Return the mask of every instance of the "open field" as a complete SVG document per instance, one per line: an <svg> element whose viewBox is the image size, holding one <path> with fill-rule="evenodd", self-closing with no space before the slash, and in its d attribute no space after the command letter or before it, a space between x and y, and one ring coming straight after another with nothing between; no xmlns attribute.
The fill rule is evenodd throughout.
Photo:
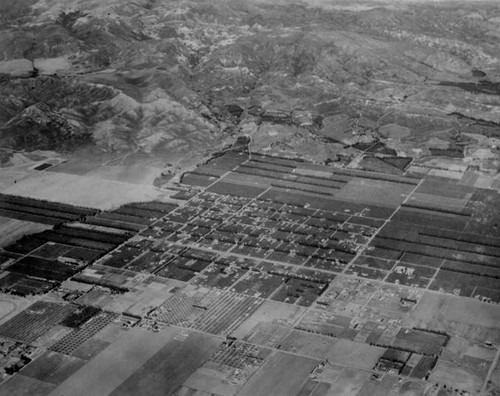
<svg viewBox="0 0 500 396"><path fill-rule="evenodd" d="M332 384L324 388L322 392L315 393L315 395L322 396L332 395L339 396L345 396L356 395L363 387L363 386L370 376L370 372L355 369L345 368L338 379Z"/></svg>
<svg viewBox="0 0 500 396"><path fill-rule="evenodd" d="M32 299L28 298L23 298L15 296L6 295L2 295L0 299L0 324L4 323L11 318L33 303Z"/></svg>
<svg viewBox="0 0 500 396"><path fill-rule="evenodd" d="M307 380L308 375L319 362L318 360L306 358L276 352L270 356L266 362L243 387L240 391L238 395L247 396L263 395L286 396L297 395L301 388L303 383Z"/></svg>
<svg viewBox="0 0 500 396"><path fill-rule="evenodd" d="M430 379L431 381L439 383L449 384L454 388L462 390L466 390L476 395L480 390L484 381L484 379L467 370L463 369L460 365L445 361L439 361L436 367L431 374Z"/></svg>
<svg viewBox="0 0 500 396"><path fill-rule="evenodd" d="M0 395L3 396L17 395L22 396L45 396L49 394L53 391L56 386L54 384L23 376L22 374L18 374L0 385Z"/></svg>
<svg viewBox="0 0 500 396"><path fill-rule="evenodd" d="M334 195L338 199L345 199L349 201L363 202L392 207L396 207L403 202L407 195L412 191L414 186L405 184L395 183L384 181L364 179L355 179L351 181L338 192Z"/></svg>
<svg viewBox="0 0 500 396"><path fill-rule="evenodd" d="M484 303L470 299L462 299L455 296L442 295L431 293L425 293L404 324L409 327L419 327L424 328L435 320L443 321L443 323L450 322L461 323L475 325L479 325L490 328L500 329L500 306Z"/></svg>
<svg viewBox="0 0 500 396"><path fill-rule="evenodd" d="M1 299L3 300L0 300L0 322L5 318L9 316L10 314L16 310L16 305L13 301L5 300Z"/></svg>
<svg viewBox="0 0 500 396"><path fill-rule="evenodd" d="M152 186L136 185L136 184L105 180L97 177L79 176L53 172L41 172L24 179L4 189L3 193L30 197L71 204L97 208L102 209L109 209L125 203L136 201L144 201L153 200L161 198L164 194L157 190Z"/></svg>
<svg viewBox="0 0 500 396"><path fill-rule="evenodd" d="M113 396L146 394L159 395L159 394L168 395L173 394L178 387L202 364L208 359L213 352L220 341L212 337L195 333L184 333L182 338L171 340L146 361L146 362L110 394Z"/></svg>
<svg viewBox="0 0 500 396"><path fill-rule="evenodd" d="M177 390L176 396L187 394L207 395L214 394L222 396L231 396L237 393L238 388L238 384L231 380L234 375L234 369L233 369L224 365L208 362L206 364L199 368L183 383L183 387Z"/></svg>
<svg viewBox="0 0 500 396"><path fill-rule="evenodd" d="M323 359L327 354L337 340L330 338L307 332L296 330L292 330L280 343L282 349L288 352L295 353L317 359Z"/></svg>
<svg viewBox="0 0 500 396"><path fill-rule="evenodd" d="M138 370L156 354L159 350L172 341L178 333L175 329L156 334L152 334L146 330L138 329L131 329L124 333L112 344L74 374L60 384L51 394L55 396L63 394L85 394L106 395L111 393L131 375Z"/></svg>
<svg viewBox="0 0 500 396"><path fill-rule="evenodd" d="M47 351L23 370L22 375L37 380L42 381L46 383L58 385L59 384L78 371L86 362L85 360L51 351Z"/></svg>
<svg viewBox="0 0 500 396"><path fill-rule="evenodd" d="M398 380L396 376L385 375L381 381L375 380L369 380L364 382L362 389L358 392L358 396L385 396L389 395L392 390L393 392ZM422 393L416 393L414 394L409 394L404 396L420 396Z"/></svg>
<svg viewBox="0 0 500 396"><path fill-rule="evenodd" d="M85 342L72 352L72 356L73 356L79 359L86 360L90 360L100 353L108 346L112 343L110 342L104 341L98 338L100 333L97 333L96 335ZM106 329L100 331L104 331Z"/></svg>
<svg viewBox="0 0 500 396"><path fill-rule="evenodd" d="M345 364L351 366L353 366L365 369L372 369L375 365L379 358L383 353L385 349L378 347L342 339L332 345L325 357L331 362L341 365Z"/></svg>
<svg viewBox="0 0 500 396"><path fill-rule="evenodd" d="M297 318L302 314L303 308L293 305L267 300L261 306L232 333L232 336L241 339L250 333L258 324L263 322L268 323L273 323L273 322L292 325Z"/></svg>
<svg viewBox="0 0 500 396"><path fill-rule="evenodd" d="M141 166L134 165L122 166L115 166L103 165L96 169L92 170L85 174L85 176L100 179L144 186L151 186L155 178L161 174L162 169L160 168Z"/></svg>
<svg viewBox="0 0 500 396"><path fill-rule="evenodd" d="M7 188L15 185L22 180L27 179L35 175L35 176L39 174L38 172L28 170L27 167L23 169L18 168L10 169L1 169L0 174L0 188L2 191Z"/></svg>

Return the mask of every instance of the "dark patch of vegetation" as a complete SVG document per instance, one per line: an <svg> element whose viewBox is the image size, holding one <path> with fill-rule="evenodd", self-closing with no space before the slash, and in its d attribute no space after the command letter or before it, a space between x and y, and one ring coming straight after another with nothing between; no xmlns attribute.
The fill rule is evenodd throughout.
<svg viewBox="0 0 500 396"><path fill-rule="evenodd" d="M487 80L481 80L477 83L467 82L456 82L450 81L440 82L440 85L447 86L455 86L463 90L477 94L482 93L480 94L495 95L500 95L500 83L496 82L491 82Z"/></svg>
<svg viewBox="0 0 500 396"><path fill-rule="evenodd" d="M472 69L472 74L474 77L478 77L482 78L486 77L486 73L485 73L482 71L478 69Z"/></svg>
<svg viewBox="0 0 500 396"><path fill-rule="evenodd" d="M73 312L61 322L61 325L68 327L74 328L78 328L100 312L101 310L98 308L90 306L86 306L80 308L74 312Z"/></svg>
<svg viewBox="0 0 500 396"><path fill-rule="evenodd" d="M405 170L408 166L411 163L412 159L411 157L381 157L381 160L391 165L396 167L401 170Z"/></svg>
<svg viewBox="0 0 500 396"><path fill-rule="evenodd" d="M78 19L87 16L88 14L80 10L74 10L76 11L65 12L61 11L59 14L57 20L56 18L56 23L60 25L65 28L68 32L73 33L74 33L74 25Z"/></svg>
<svg viewBox="0 0 500 396"><path fill-rule="evenodd" d="M444 149L430 148L431 155L434 156L441 156L453 158L464 158L463 147L451 147L447 149Z"/></svg>

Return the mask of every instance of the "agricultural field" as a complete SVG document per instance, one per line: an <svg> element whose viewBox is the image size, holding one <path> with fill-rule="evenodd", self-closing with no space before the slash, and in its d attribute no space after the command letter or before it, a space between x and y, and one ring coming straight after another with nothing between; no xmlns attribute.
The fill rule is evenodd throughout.
<svg viewBox="0 0 500 396"><path fill-rule="evenodd" d="M139 389L149 389L152 394L234 394L366 395L396 392L421 395L433 382L438 393L451 383L455 372L464 374L459 391L473 391L484 384L499 348L498 318L500 240L481 225L485 220L477 203L486 192L449 182L449 189L439 190L440 180L428 175L425 179L311 165L290 159L232 153L221 155L184 175L179 183L184 189L173 199L130 203L108 210L91 209L27 198L16 203L5 194L4 202L14 219L27 212L42 227L6 243L0 254L0 288L5 293L37 296L32 309L5 310L5 321L0 326L0 337L39 346L40 354L20 372L0 385L9 391L23 379L31 392L78 392L93 377L92 391L109 394L136 394ZM47 210L57 212L57 222L49 223ZM99 364L114 365L100 373ZM137 362L128 361L137 353Z"/></svg>
<svg viewBox="0 0 500 396"><path fill-rule="evenodd" d="M115 341L74 374L70 376L57 387L57 392L64 394L71 394L85 392L96 394L108 394L112 392L123 383L135 372L139 370L157 354L159 350L172 341L176 334L175 331L158 334L154 334L142 329L133 329L123 334Z"/></svg>
<svg viewBox="0 0 500 396"><path fill-rule="evenodd" d="M33 342L54 326L60 323L74 311L77 309L73 305L53 303L40 301L35 303L7 321L0 325L0 336L28 344Z"/></svg>
<svg viewBox="0 0 500 396"><path fill-rule="evenodd" d="M57 202L28 198L24 196L17 196L6 194L0 194L0 213L12 218L50 225L60 224L69 221L96 214L98 210L85 207L79 207Z"/></svg>
<svg viewBox="0 0 500 396"><path fill-rule="evenodd" d="M320 361L302 357L297 357L284 353L276 352L270 356L265 364L251 378L242 388L239 393L242 395L262 395L266 394L279 395L288 395L296 393L302 386L307 376Z"/></svg>
<svg viewBox="0 0 500 396"><path fill-rule="evenodd" d="M132 375L111 393L111 395L135 395L142 392L146 392L152 394L159 394L165 392L170 395L187 380L190 387L197 389L196 381L189 382L190 375L210 357L215 350L220 341L211 337L194 333L189 333L184 336L175 338L160 349ZM200 381L203 386L205 381Z"/></svg>
<svg viewBox="0 0 500 396"><path fill-rule="evenodd" d="M79 205L87 207L102 209L109 209L127 203L137 201L151 201L163 196L154 187L103 179L99 177L82 175L82 176L58 172L40 172L4 189L4 194L17 195L38 199L60 202L71 205Z"/></svg>
<svg viewBox="0 0 500 396"><path fill-rule="evenodd" d="M87 341L104 328L115 319L115 315L108 313L103 313L93 312L93 316L84 321L86 322L70 327L78 327L59 340L50 347L50 351L58 352L67 355L71 355ZM63 323L62 324L68 326L68 324Z"/></svg>
<svg viewBox="0 0 500 396"><path fill-rule="evenodd" d="M42 231L52 227L43 224L9 218L0 216L0 248L7 246L24 236L30 234L34 234Z"/></svg>
<svg viewBox="0 0 500 396"><path fill-rule="evenodd" d="M47 351L36 359L27 367L23 371L22 375L48 384L58 385L73 374L83 366L86 362L85 360L72 356L66 355L51 351Z"/></svg>
<svg viewBox="0 0 500 396"><path fill-rule="evenodd" d="M358 394L364 385L369 380L371 373L368 371L349 368L345 368L333 383L324 382L320 382L313 392L318 395L337 395L346 396L354 394Z"/></svg>
<svg viewBox="0 0 500 396"><path fill-rule="evenodd" d="M15 393L21 394L37 396L46 396L57 387L53 384L48 382L38 380L21 374L17 374L0 385L0 392L6 395L17 394Z"/></svg>

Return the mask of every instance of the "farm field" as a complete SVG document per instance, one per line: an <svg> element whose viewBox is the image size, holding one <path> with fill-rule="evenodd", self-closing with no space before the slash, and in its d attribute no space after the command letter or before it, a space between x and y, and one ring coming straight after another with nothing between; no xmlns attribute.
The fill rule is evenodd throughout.
<svg viewBox="0 0 500 396"><path fill-rule="evenodd" d="M174 339L176 332L172 331L153 334L143 329L132 329L122 335L117 340L74 374L60 384L52 391L53 395L86 393L95 394L109 394L122 384L131 375L138 370L156 354L162 348Z"/></svg>
<svg viewBox="0 0 500 396"><path fill-rule="evenodd" d="M341 365L345 365L357 367L365 369L371 369L376 366L374 365L383 352L382 348L368 345L347 340L339 340L338 342L334 343L330 349L329 349L327 357L330 362Z"/></svg>
<svg viewBox="0 0 500 396"><path fill-rule="evenodd" d="M178 387L213 353L217 345L220 341L213 338L195 333L189 333L178 338L172 339L151 357L137 370L110 394L115 396L122 395L136 395L143 392L147 394L173 394Z"/></svg>
<svg viewBox="0 0 500 396"><path fill-rule="evenodd" d="M43 172L31 176L20 181L2 190L4 194L20 195L33 198L42 199L74 205L78 205L102 209L110 209L125 203L136 201L145 201L160 198L162 194L150 186L146 186L107 180L98 177L80 176L71 175L63 173L49 172Z"/></svg>
<svg viewBox="0 0 500 396"><path fill-rule="evenodd" d="M56 386L54 384L23 376L22 374L19 374L9 379L0 385L0 395L11 395L15 394L22 395L45 396L49 394L54 390Z"/></svg>
<svg viewBox="0 0 500 396"><path fill-rule="evenodd" d="M6 243L1 252L0 289L10 294L33 295L33 309L26 304L13 306L6 300L0 337L40 345L40 353L23 371L0 384L7 390L25 376L28 391L40 381L39 394L77 393L131 395L145 388L149 394L348 395L384 394L385 390L422 396L432 378L440 391L452 382L454 372L463 373L460 391L483 386L500 342L498 317L500 239L488 232L482 211L474 205L486 192L449 184L450 188L436 203L440 184L430 176L424 179L310 165L288 159L234 154L220 156L185 175L176 203L161 197L112 207L99 205L84 207L4 194L3 211L16 219L20 215L36 220L34 232ZM75 327L81 306L93 314ZM118 177L115 169L103 172L101 180ZM463 205L446 205L446 198L463 200ZM90 390L86 382L95 377ZM387 191L387 201L379 202Z"/></svg>
<svg viewBox="0 0 500 396"><path fill-rule="evenodd" d="M74 311L76 307L68 305L39 301L33 304L28 308L11 318L0 326L0 336L26 343L31 343L41 336L51 328L60 322Z"/></svg>
<svg viewBox="0 0 500 396"><path fill-rule="evenodd" d="M85 360L51 351L47 351L35 360L34 362L24 369L22 375L49 384L53 384L57 386L80 369L86 362Z"/></svg>
<svg viewBox="0 0 500 396"><path fill-rule="evenodd" d="M247 319L236 329L233 331L232 336L241 339L247 338L261 323L278 323L286 326L290 326L304 313L304 308L279 302L267 300Z"/></svg>
<svg viewBox="0 0 500 396"><path fill-rule="evenodd" d="M26 235L37 233L52 227L47 225L9 218L0 216L0 249L14 242L22 237Z"/></svg>
<svg viewBox="0 0 500 396"><path fill-rule="evenodd" d="M350 182L337 193L334 195L338 199L345 199L349 201L356 201L377 204L382 204L392 207L397 207L403 202L408 194L412 191L414 187L413 185L394 183L387 181L378 181L367 179L355 179Z"/></svg>
<svg viewBox="0 0 500 396"><path fill-rule="evenodd" d="M245 385L239 392L240 395L267 395L285 396L298 394L307 376L320 361L308 358L303 358L286 354L275 352L260 369Z"/></svg>
<svg viewBox="0 0 500 396"><path fill-rule="evenodd" d="M151 186L155 178L161 173L162 169L160 168L132 165L124 166L116 165L112 166L108 165L103 165L96 169L88 171L85 176L89 177L95 177L100 179L146 186Z"/></svg>
<svg viewBox="0 0 500 396"><path fill-rule="evenodd" d="M476 375L468 370L464 370L458 365L451 363L452 362L440 361L431 375L430 380L436 382L450 383L454 380L455 387L459 389L466 389L470 391L479 393L484 382L484 377Z"/></svg>
<svg viewBox="0 0 500 396"><path fill-rule="evenodd" d="M464 299L454 296L441 295L432 293L425 293L420 301L412 312L404 321L406 326L410 327L427 328L431 327L455 333L467 338L474 334L479 338L479 334L486 339L500 340L499 330L500 328L500 309L498 305L494 304L486 304L470 299ZM461 328L457 329L452 328L458 323L462 323Z"/></svg>
<svg viewBox="0 0 500 396"><path fill-rule="evenodd" d="M346 396L356 394L358 394L368 380L370 375L368 371L345 368L335 382L319 389L315 392L318 396L333 395Z"/></svg>

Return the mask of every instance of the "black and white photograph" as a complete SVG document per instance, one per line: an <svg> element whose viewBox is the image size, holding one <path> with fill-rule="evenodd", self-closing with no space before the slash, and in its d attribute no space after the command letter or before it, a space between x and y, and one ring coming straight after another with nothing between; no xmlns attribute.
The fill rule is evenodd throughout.
<svg viewBox="0 0 500 396"><path fill-rule="evenodd" d="M500 0L0 0L0 396L500 396Z"/></svg>

